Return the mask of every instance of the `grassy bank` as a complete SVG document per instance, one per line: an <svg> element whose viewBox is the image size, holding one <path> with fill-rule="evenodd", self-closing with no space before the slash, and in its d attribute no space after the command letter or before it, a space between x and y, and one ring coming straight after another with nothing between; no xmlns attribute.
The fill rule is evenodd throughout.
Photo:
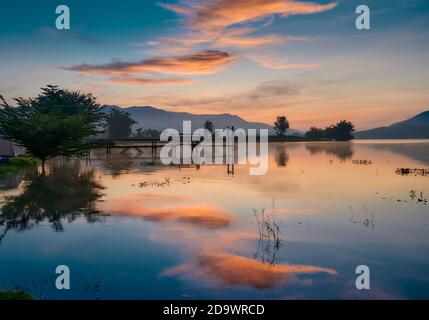
<svg viewBox="0 0 429 320"><path fill-rule="evenodd" d="M18 289L19 290L0 290L0 300L34 300L34 298L28 293L22 290Z"/></svg>
<svg viewBox="0 0 429 320"><path fill-rule="evenodd" d="M6 163L0 164L0 177L6 175L15 173L27 168L33 168L37 167L38 163L38 162L35 158L29 157L18 157L14 158L10 158L8 162L9 163Z"/></svg>

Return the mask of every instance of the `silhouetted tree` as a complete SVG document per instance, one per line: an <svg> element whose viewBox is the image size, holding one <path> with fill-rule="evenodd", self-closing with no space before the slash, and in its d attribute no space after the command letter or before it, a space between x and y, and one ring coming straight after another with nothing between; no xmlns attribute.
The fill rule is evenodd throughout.
<svg viewBox="0 0 429 320"><path fill-rule="evenodd" d="M324 130L324 138L329 141L336 139L334 138L335 132L335 126L332 125L328 127Z"/></svg>
<svg viewBox="0 0 429 320"><path fill-rule="evenodd" d="M108 134L110 139L117 139L126 138L130 137L132 130L132 126L138 122L131 118L129 113L116 109L112 109L106 120L106 125L105 125L108 130Z"/></svg>
<svg viewBox="0 0 429 320"><path fill-rule="evenodd" d="M325 138L325 134L324 130L319 128L313 127L311 127L310 130L305 133L305 136L310 139L319 140L321 140Z"/></svg>
<svg viewBox="0 0 429 320"><path fill-rule="evenodd" d="M354 138L353 133L355 131L354 126L352 123L345 120L342 120L333 127L333 139L334 139L338 141L349 141L353 139Z"/></svg>
<svg viewBox="0 0 429 320"><path fill-rule="evenodd" d="M158 130L153 129L149 129L144 131L144 136L149 138L158 139L159 139L159 138L161 134L162 133Z"/></svg>
<svg viewBox="0 0 429 320"><path fill-rule="evenodd" d="M204 128L213 134L215 132L215 128L213 122L209 120L207 120L204 125Z"/></svg>
<svg viewBox="0 0 429 320"><path fill-rule="evenodd" d="M287 131L288 130L290 126L288 121L286 117L284 116L278 116L276 121L274 124L274 129L277 135L280 136L285 136Z"/></svg>
<svg viewBox="0 0 429 320"><path fill-rule="evenodd" d="M49 85L42 89L41 94L34 98L16 98L16 107L10 106L1 96L0 122L1 134L7 138L21 145L30 153L41 160L43 173L45 173L45 164L47 160L57 156L63 156L67 157L84 155L89 149L95 146L94 142L89 142L87 138L101 132L99 128L105 116L100 107L96 102L96 98L90 94L84 94L77 91L71 91L60 89L56 86Z"/></svg>
<svg viewBox="0 0 429 320"><path fill-rule="evenodd" d="M144 138L145 134L143 133L145 132L143 128L137 128L136 131L133 136L137 138Z"/></svg>

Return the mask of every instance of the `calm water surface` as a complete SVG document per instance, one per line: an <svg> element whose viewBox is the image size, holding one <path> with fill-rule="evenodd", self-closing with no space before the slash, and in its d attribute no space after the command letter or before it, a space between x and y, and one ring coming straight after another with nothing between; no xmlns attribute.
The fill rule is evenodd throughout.
<svg viewBox="0 0 429 320"><path fill-rule="evenodd" d="M357 141L353 143L270 143L269 173L264 176L249 176L249 167L236 165L233 174L224 166L180 167L165 167L154 164L132 150L124 154L116 151L108 159L102 151L92 154L91 164L84 161L53 161L47 177L37 177L29 171L0 181L1 212L0 217L0 288L23 288L43 299L312 299L390 299L429 298L429 186L429 174L422 171L396 172L397 168L429 169L429 141ZM264 211L280 228L281 246L276 246L259 234L257 219ZM71 291L57 291L54 285L55 267L64 264L71 269ZM369 265L371 272L371 290L362 292L355 289L355 268L359 265Z"/></svg>

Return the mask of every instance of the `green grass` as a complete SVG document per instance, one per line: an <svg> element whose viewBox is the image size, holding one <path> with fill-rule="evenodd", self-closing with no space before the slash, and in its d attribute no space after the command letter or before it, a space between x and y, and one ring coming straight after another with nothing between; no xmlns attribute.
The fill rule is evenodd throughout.
<svg viewBox="0 0 429 320"><path fill-rule="evenodd" d="M34 300L34 298L28 293L20 289L16 289L18 290L0 290L0 300Z"/></svg>
<svg viewBox="0 0 429 320"><path fill-rule="evenodd" d="M15 158L10 158L9 163L5 164L0 164L0 176L2 176L15 173L23 169L28 168L36 167L38 165L38 161L34 158L30 157L17 157Z"/></svg>

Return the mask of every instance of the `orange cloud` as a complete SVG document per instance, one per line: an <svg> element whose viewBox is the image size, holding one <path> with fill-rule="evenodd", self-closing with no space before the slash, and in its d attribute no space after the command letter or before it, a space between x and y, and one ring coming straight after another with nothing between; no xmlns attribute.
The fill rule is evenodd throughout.
<svg viewBox="0 0 429 320"><path fill-rule="evenodd" d="M227 36L222 36L217 39L216 45L220 47L255 47L263 45L269 45L282 43L283 44L291 41L304 40L303 38L297 37L291 37L276 35L254 36L244 36L246 37L231 36L225 35Z"/></svg>
<svg viewBox="0 0 429 320"><path fill-rule="evenodd" d="M141 86L163 86L182 85L186 85L190 84L195 83L195 80L189 79L174 78L168 79L156 79L134 78L130 78L124 77L122 78L119 77L115 78L109 78L108 81L115 83L121 84Z"/></svg>
<svg viewBox="0 0 429 320"><path fill-rule="evenodd" d="M209 0L205 1L182 1L177 4L163 3L159 4L164 8L174 12L184 17L184 21L189 31L185 35L173 37L165 37L150 44L168 52L172 50L195 46L210 45L216 48L235 48L242 51L257 47L264 48L274 45L283 45L291 41L308 40L301 37L285 36L273 34L257 35L250 35L254 32L258 31L270 25L276 15L284 16L302 14L312 14L330 10L337 6L337 2L323 4L285 0ZM267 58L257 57L253 59L245 54L251 60L267 68L278 69L311 69L319 67L314 64L286 63ZM260 22L258 28L250 28L243 23ZM262 18L272 18L267 22L262 22Z"/></svg>
<svg viewBox="0 0 429 320"><path fill-rule="evenodd" d="M161 274L167 276L190 273L214 279L225 285L234 285L247 286L261 290L280 286L294 280L297 274L303 274L326 273L332 275L337 275L336 271L332 269L313 266L301 265L278 264L274 266L252 259L223 252L209 254L200 254L196 255L195 264L186 264L166 270Z"/></svg>
<svg viewBox="0 0 429 320"><path fill-rule="evenodd" d="M160 5L164 8L185 16L189 25L195 28L202 29L214 29L225 28L229 26L263 18L264 17L278 14L283 16L301 14L308 14L326 11L336 7L337 3L335 2L323 5L310 2L300 2L285 0L210 0L205 2L200 2L196 1L189 3L175 4L161 3Z"/></svg>
<svg viewBox="0 0 429 320"><path fill-rule="evenodd" d="M99 65L93 65L85 64L64 68L65 70L89 73L102 74L121 74L119 75L130 74L152 72L167 74L208 74L216 72L233 62L236 58L228 53L214 50L210 50L195 54L174 58L162 58L145 60L138 62L125 62L115 61L111 63Z"/></svg>
<svg viewBox="0 0 429 320"><path fill-rule="evenodd" d="M284 57L280 57L274 54L266 53L246 53L246 58L255 62L266 68L282 70L285 69L317 69L322 66L319 64L313 64L293 63L289 63Z"/></svg>

